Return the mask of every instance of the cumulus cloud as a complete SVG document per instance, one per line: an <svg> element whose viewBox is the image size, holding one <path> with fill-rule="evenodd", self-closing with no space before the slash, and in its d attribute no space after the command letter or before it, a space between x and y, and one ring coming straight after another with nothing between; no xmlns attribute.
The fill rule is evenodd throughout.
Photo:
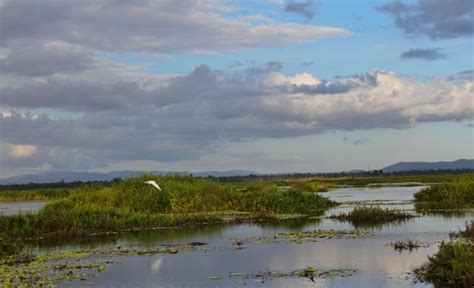
<svg viewBox="0 0 474 288"><path fill-rule="evenodd" d="M258 21L244 17L232 17L228 15L232 8L226 6L218 1L168 0L153 1L149 0L140 1L140 6L133 2L114 0L82 1L78 0L72 1L47 0L43 1L29 0L7 0L0 8L0 46L14 41L29 40L53 41L59 39L66 42L87 47L91 49L118 52L128 52L132 51L156 54L164 54L179 51L201 52L228 49L232 50L270 45L310 41L324 37L348 35L348 31L340 28L277 22L267 18ZM34 11L25 18L24 11Z"/></svg>
<svg viewBox="0 0 474 288"><path fill-rule="evenodd" d="M82 70L91 65L92 61L95 57L93 52L82 47L64 42L60 41L53 41L44 43L31 41L14 41L4 49L4 55L0 60L0 73L11 74L18 76L42 76L57 73L76 71Z"/></svg>
<svg viewBox="0 0 474 288"><path fill-rule="evenodd" d="M409 49L409 50L402 53L401 56L402 59L419 59L429 61L431 61L448 58L447 57L444 53L440 52L440 48L428 48L424 49Z"/></svg>
<svg viewBox="0 0 474 288"><path fill-rule="evenodd" d="M442 0L419 0L412 4L408 4L399 0L395 0L378 7L379 10L388 14L394 17L395 25L409 35L423 35L433 39L444 39L462 37L472 37L474 30L474 6L471 0L454 0L450 1Z"/></svg>
<svg viewBox="0 0 474 288"><path fill-rule="evenodd" d="M117 160L135 160L180 161L196 159L215 150L222 141L237 141L265 137L276 138L316 134L331 130L351 131L360 129L412 127L418 123L437 121L461 121L473 118L474 109L471 96L474 91L473 81L461 74L429 81L425 81L384 71L376 71L365 74L341 77L334 80L320 79L309 73L286 75L281 72L281 63L271 62L230 72L214 70L202 64L190 73L168 78L148 78L144 71L142 76L126 77L119 65L113 68L103 63L108 74L100 73L93 69L80 70L81 85L67 81L54 87L56 75L42 76L43 80L57 89L57 99L51 102L49 93L32 93L27 81L12 88L0 88L0 105L7 108L0 114L1 140L10 145L33 145L38 148L28 159L11 157L2 161L14 166L29 165L59 167L72 167L85 169L102 166ZM104 93L102 87L92 85L102 79L115 79L115 86L110 86L113 92ZM44 114L44 109L77 112L79 116L58 118L54 112ZM89 94L96 95L105 103L114 102L97 113L101 106L90 102ZM80 85L88 87L87 93L71 93ZM22 101L4 95L23 95ZM36 103L42 110L36 113L31 103ZM154 83L144 86L142 78ZM121 92L128 85L135 87ZM4 92L15 88L14 94ZM35 79L35 75L24 78ZM365 144L360 141L353 145Z"/></svg>
<svg viewBox="0 0 474 288"><path fill-rule="evenodd" d="M0 169L23 168L89 169L107 165L116 161L146 160L166 162L189 161L213 153L222 142L239 141L264 137L277 138L315 134L330 130L350 131L358 129L411 127L421 122L464 120L473 118L472 96L473 88L472 72L466 71L449 77L426 81L382 71L323 80L309 73L283 75L284 63L273 61L257 64L238 65L229 71L218 70L202 65L185 74L158 74L146 72L143 66L120 64L103 57L103 52L169 53L183 51L237 49L314 40L320 37L344 35L347 31L339 29L246 18L227 16L230 8L217 1L159 1L143 0L138 7L126 1L101 0L92 2L47 0L43 1L2 1L0 9ZM20 17L25 11L36 11L27 17Z"/></svg>

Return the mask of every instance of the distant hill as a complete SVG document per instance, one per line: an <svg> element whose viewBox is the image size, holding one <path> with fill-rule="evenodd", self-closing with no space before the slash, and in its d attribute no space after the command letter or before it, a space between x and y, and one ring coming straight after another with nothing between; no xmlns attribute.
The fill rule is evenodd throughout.
<svg viewBox="0 0 474 288"><path fill-rule="evenodd" d="M129 177L145 173L152 173L158 175L165 175L170 173L191 174L195 176L204 177L211 176L216 177L239 176L247 176L251 174L258 174L257 172L242 170L214 171L207 171L194 173L184 172L174 172L152 171L130 171L127 170L123 171L115 171L106 173L94 172L55 171L53 171L34 174L28 174L0 179L0 185L11 184L45 183L53 183L61 181L67 182L82 181L84 182L89 181L109 181L115 178Z"/></svg>
<svg viewBox="0 0 474 288"><path fill-rule="evenodd" d="M382 169L385 173L396 172L417 171L440 170L446 170L469 169L474 169L474 159L458 159L460 160L452 161L428 162L400 162L386 167Z"/></svg>

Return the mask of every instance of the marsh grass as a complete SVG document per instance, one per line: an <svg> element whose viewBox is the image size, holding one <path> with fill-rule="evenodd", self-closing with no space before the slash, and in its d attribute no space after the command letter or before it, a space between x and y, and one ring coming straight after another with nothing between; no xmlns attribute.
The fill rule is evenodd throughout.
<svg viewBox="0 0 474 288"><path fill-rule="evenodd" d="M462 238L459 238L450 242L442 242L439 247L439 251L434 255L428 257L428 263L421 267L415 270L415 272L420 280L434 283L438 287L464 287L469 288L474 286L474 246L466 240Z"/></svg>
<svg viewBox="0 0 474 288"><path fill-rule="evenodd" d="M49 200L54 199L58 199L67 197L74 189L70 188L36 188L38 189L22 190L6 190L0 191L0 202L30 201Z"/></svg>
<svg viewBox="0 0 474 288"><path fill-rule="evenodd" d="M428 262L419 268L415 270L418 279L433 283L438 287L474 287L474 220L469 223L466 223L466 227L464 231L460 231L457 233L451 233L450 236L455 239L448 242L442 242L439 247L439 251L432 256L428 256Z"/></svg>
<svg viewBox="0 0 474 288"><path fill-rule="evenodd" d="M94 186L85 186L78 188L69 196L48 204L35 214L23 214L0 217L0 235L5 239L52 238L66 236L85 236L90 234L117 231L132 231L165 227L169 227L259 219L275 219L274 215L289 214L311 215L320 213L324 209L335 204L329 200L313 192L293 189L278 192L276 186L252 187L244 190L208 179L175 175L165 176L144 175L122 180L109 187L98 188ZM156 180L164 191L160 191L143 183L147 180Z"/></svg>
<svg viewBox="0 0 474 288"><path fill-rule="evenodd" d="M450 183L445 183L433 185L426 188L419 192L415 193L416 209L445 209L474 208L474 179L463 178Z"/></svg>
<svg viewBox="0 0 474 288"><path fill-rule="evenodd" d="M414 217L414 216L408 213L403 212L396 210L387 209L383 209L377 206L359 206L354 208L351 212L337 215L330 216L333 218L345 221L349 221L356 224L371 223L385 223L393 221L400 221L408 219Z"/></svg>

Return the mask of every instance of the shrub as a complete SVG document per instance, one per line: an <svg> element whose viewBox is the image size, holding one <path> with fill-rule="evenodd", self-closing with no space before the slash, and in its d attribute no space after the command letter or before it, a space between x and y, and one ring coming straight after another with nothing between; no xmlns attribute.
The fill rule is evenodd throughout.
<svg viewBox="0 0 474 288"><path fill-rule="evenodd" d="M462 238L458 239L448 243L442 242L437 253L434 255L428 258L428 263L421 268L415 271L420 279L432 282L442 287L474 287L474 246L466 240Z"/></svg>
<svg viewBox="0 0 474 288"><path fill-rule="evenodd" d="M422 191L415 193L414 197L416 202L426 202L416 207L421 208L455 208L474 207L474 181L468 181L464 179L459 180L451 183L436 184L422 190Z"/></svg>

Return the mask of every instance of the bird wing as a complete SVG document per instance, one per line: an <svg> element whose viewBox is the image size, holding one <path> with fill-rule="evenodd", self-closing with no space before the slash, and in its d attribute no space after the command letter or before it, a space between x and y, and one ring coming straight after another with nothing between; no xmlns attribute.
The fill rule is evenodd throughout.
<svg viewBox="0 0 474 288"><path fill-rule="evenodd" d="M155 181L152 185L157 188L157 189L161 191L161 189L159 185L158 185Z"/></svg>
<svg viewBox="0 0 474 288"><path fill-rule="evenodd" d="M154 186L156 188L161 191L161 189L159 185L154 181L152 180L148 180L150 181L146 181L143 183L148 184Z"/></svg>

